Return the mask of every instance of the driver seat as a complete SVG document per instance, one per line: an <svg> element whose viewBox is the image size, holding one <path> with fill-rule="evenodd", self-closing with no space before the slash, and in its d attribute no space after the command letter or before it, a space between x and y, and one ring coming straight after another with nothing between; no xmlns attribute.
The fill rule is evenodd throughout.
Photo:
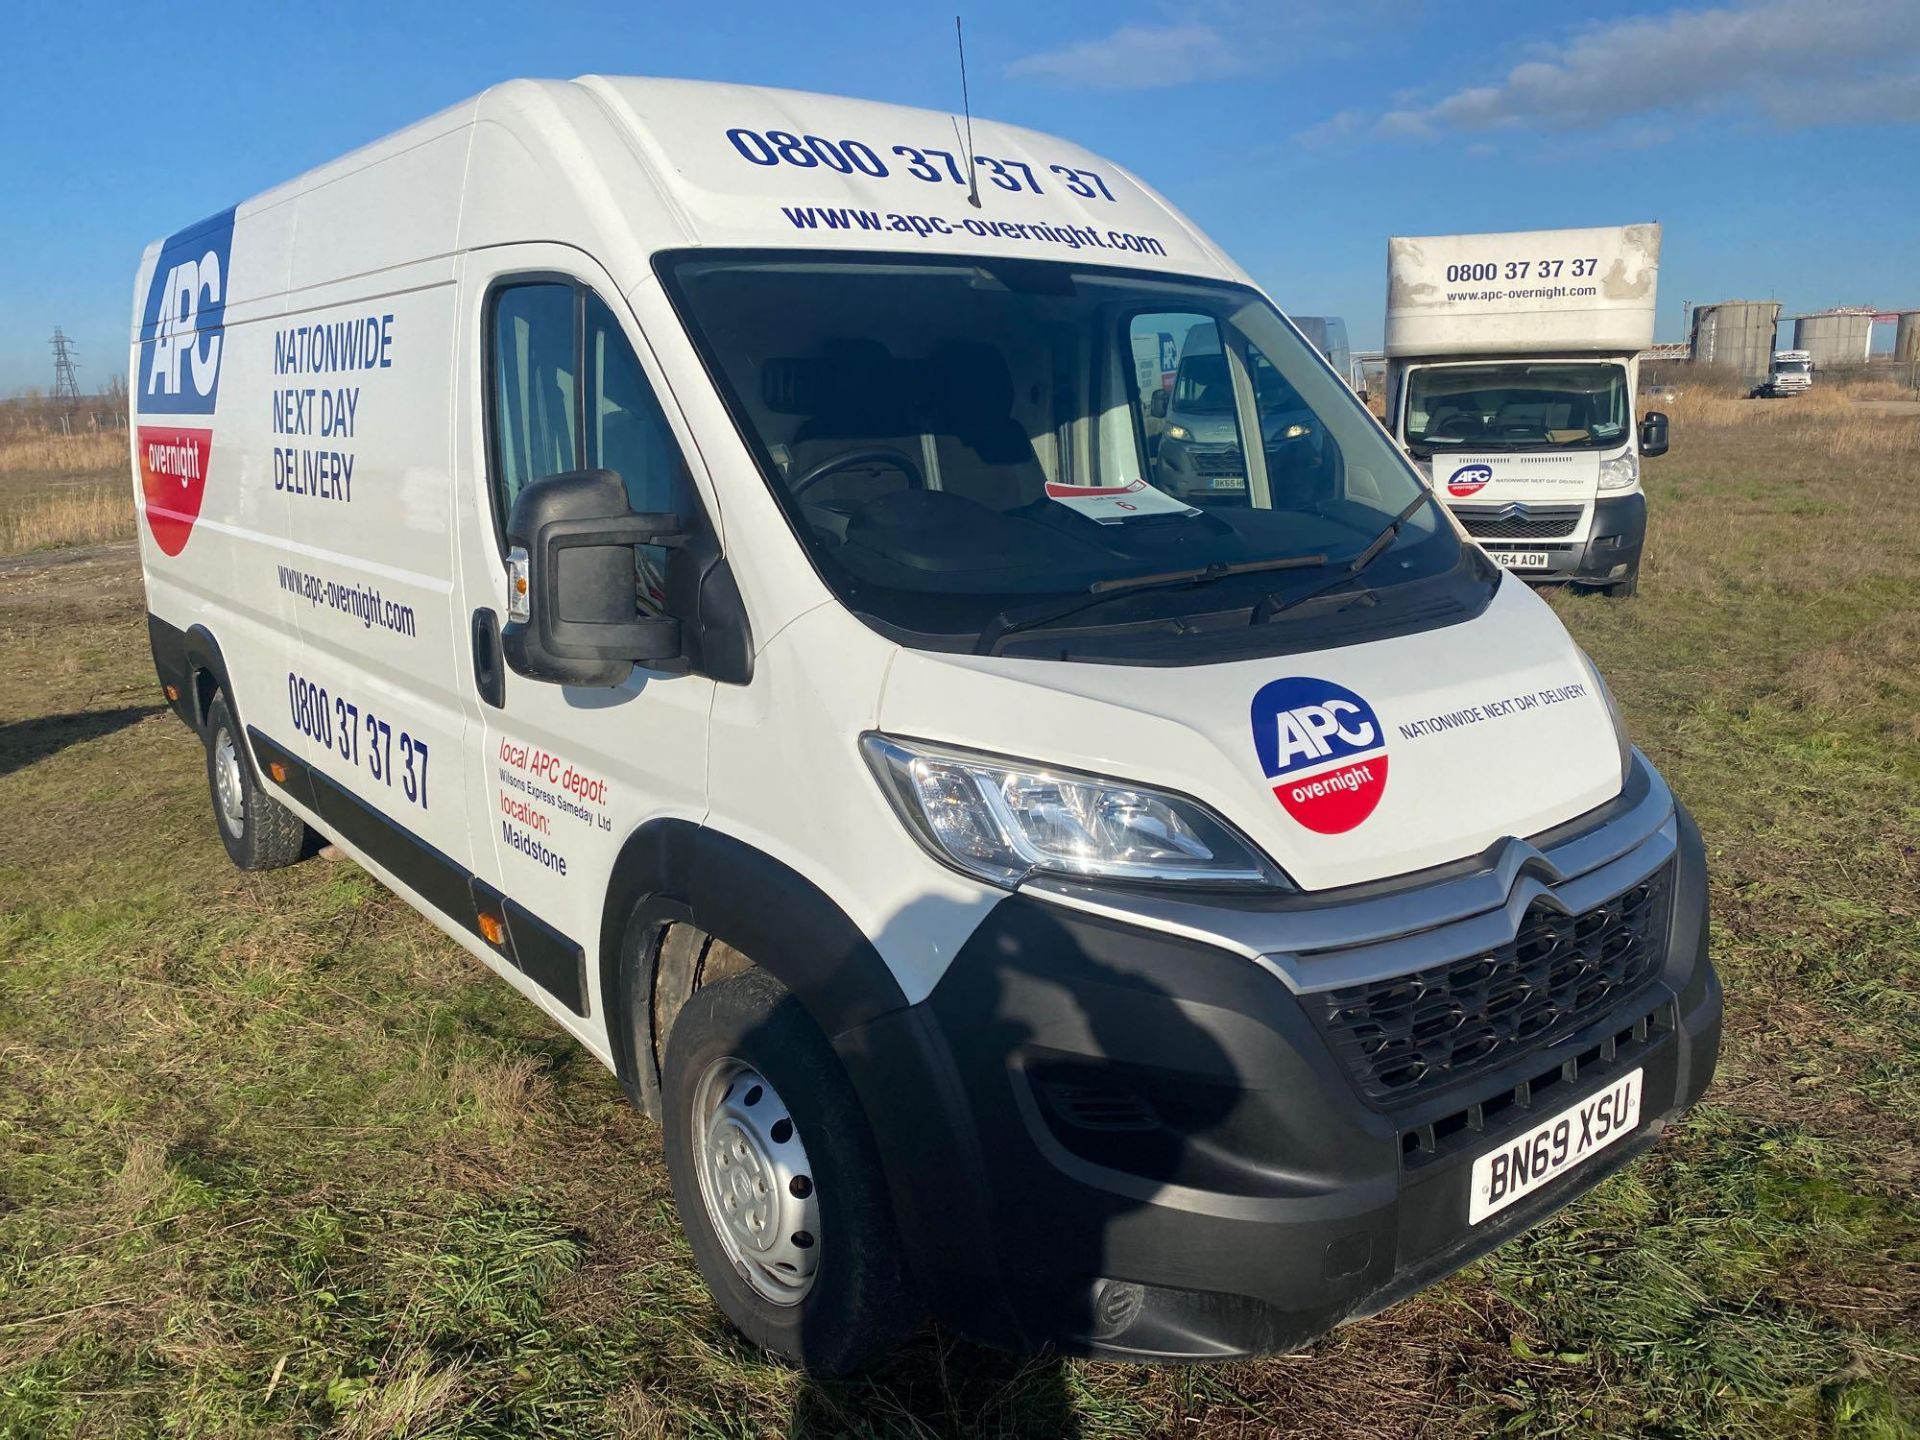
<svg viewBox="0 0 1920 1440"><path fill-rule="evenodd" d="M1014 417L1015 386L1006 359L997 348L979 341L953 341L941 347L929 360L931 401L936 413L935 442L942 488L997 511L1007 512L1043 497L1047 477L1026 430Z"/></svg>
<svg viewBox="0 0 1920 1440"><path fill-rule="evenodd" d="M879 449L900 451L920 467L922 446L901 364L878 340L846 338L827 341L819 358L789 363L804 368L800 391L807 397L809 414L794 431L784 472L790 485L834 457ZM804 498L809 504L860 503L912 486L911 477L891 466L876 464L838 472L809 487Z"/></svg>

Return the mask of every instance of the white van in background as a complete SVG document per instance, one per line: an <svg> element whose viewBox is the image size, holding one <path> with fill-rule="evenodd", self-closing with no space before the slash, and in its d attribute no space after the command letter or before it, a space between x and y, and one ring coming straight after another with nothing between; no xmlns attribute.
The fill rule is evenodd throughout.
<svg viewBox="0 0 1920 1440"><path fill-rule="evenodd" d="M988 1342L1188 1360L1286 1348L1389 1304L1504 1242L1642 1152L1706 1087L1717 1055L1721 996L1706 954L1705 856L1694 824L1627 738L1600 677L1545 604L1465 541L1380 426L1237 266L1126 169L1061 139L980 121L967 151L949 114L732 85L593 77L504 85L151 245L139 267L131 334L133 455L152 646L163 693L203 739L217 834L241 867L285 866L327 835L594 1053L663 1127L667 1166L694 1257L722 1309L754 1341L823 1373L873 1364L927 1315ZM1159 483L1149 435L1160 377L1206 335L1244 476L1232 502L1202 505Z"/></svg>
<svg viewBox="0 0 1920 1440"><path fill-rule="evenodd" d="M1463 524L1499 563L1531 580L1571 581L1625 597L1636 591L1647 518L1639 463L1667 451L1668 418L1655 411L1635 419L1639 353L1652 344L1661 235L1658 223L1608 228L1390 239L1386 328L1388 425Z"/></svg>
<svg viewBox="0 0 1920 1440"><path fill-rule="evenodd" d="M1289 315L1292 322L1349 385L1353 385L1352 355L1345 320L1339 317Z"/></svg>

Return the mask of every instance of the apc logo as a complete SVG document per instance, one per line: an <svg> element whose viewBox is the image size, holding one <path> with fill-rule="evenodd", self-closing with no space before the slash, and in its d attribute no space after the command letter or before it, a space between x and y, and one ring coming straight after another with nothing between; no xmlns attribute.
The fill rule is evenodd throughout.
<svg viewBox="0 0 1920 1440"><path fill-rule="evenodd" d="M1251 723L1257 756L1280 804L1298 823L1320 834L1335 834L1354 829L1372 814L1384 792L1388 767L1384 733L1369 703L1354 692L1329 681L1308 677L1290 677L1266 683L1252 698Z"/></svg>
<svg viewBox="0 0 1920 1440"><path fill-rule="evenodd" d="M1447 482L1447 491L1452 497L1461 498L1472 496L1485 487L1493 478L1492 467L1483 463L1462 466L1455 470Z"/></svg>
<svg viewBox="0 0 1920 1440"><path fill-rule="evenodd" d="M137 371L133 378L137 417L210 416L215 412L224 340L224 312L228 292L234 212L230 209L172 236L162 246L144 304ZM147 524L162 552L176 556L184 549L202 507L213 436L210 428L141 423L136 434Z"/></svg>

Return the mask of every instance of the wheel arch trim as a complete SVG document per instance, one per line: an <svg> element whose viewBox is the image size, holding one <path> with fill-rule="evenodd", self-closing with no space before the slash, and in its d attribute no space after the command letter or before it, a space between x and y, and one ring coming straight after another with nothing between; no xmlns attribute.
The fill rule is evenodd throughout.
<svg viewBox="0 0 1920 1440"><path fill-rule="evenodd" d="M793 992L830 1043L843 1033L908 1004L905 992L871 940L828 894L785 862L725 832L682 819L660 819L641 825L624 842L611 870L600 931L600 986L617 1073L632 1097L650 1113L658 1114L660 1077L654 1058L652 997L660 938L670 924L687 923L734 948ZM641 1052L640 1034L652 1042Z"/></svg>

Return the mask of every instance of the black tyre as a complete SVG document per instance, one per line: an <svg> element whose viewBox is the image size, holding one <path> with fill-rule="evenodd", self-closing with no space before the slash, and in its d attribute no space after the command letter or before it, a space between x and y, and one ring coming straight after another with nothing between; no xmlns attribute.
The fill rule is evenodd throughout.
<svg viewBox="0 0 1920 1440"><path fill-rule="evenodd" d="M239 734L238 725L223 694L215 697L208 711L205 734L208 778L217 831L234 865L246 870L266 870L288 866L303 857L306 839L306 825L261 786Z"/></svg>
<svg viewBox="0 0 1920 1440"><path fill-rule="evenodd" d="M1618 599L1631 598L1637 594L1639 575L1637 565L1625 578L1606 587L1605 593L1612 598Z"/></svg>
<svg viewBox="0 0 1920 1440"><path fill-rule="evenodd" d="M675 1200L699 1268L721 1309L739 1330L760 1347L816 1375L843 1375L867 1369L885 1359L915 1329L918 1309L911 1298L879 1161L862 1110L832 1048L794 997L769 974L755 969L698 990L680 1010L668 1039L662 1086L666 1154Z"/></svg>

